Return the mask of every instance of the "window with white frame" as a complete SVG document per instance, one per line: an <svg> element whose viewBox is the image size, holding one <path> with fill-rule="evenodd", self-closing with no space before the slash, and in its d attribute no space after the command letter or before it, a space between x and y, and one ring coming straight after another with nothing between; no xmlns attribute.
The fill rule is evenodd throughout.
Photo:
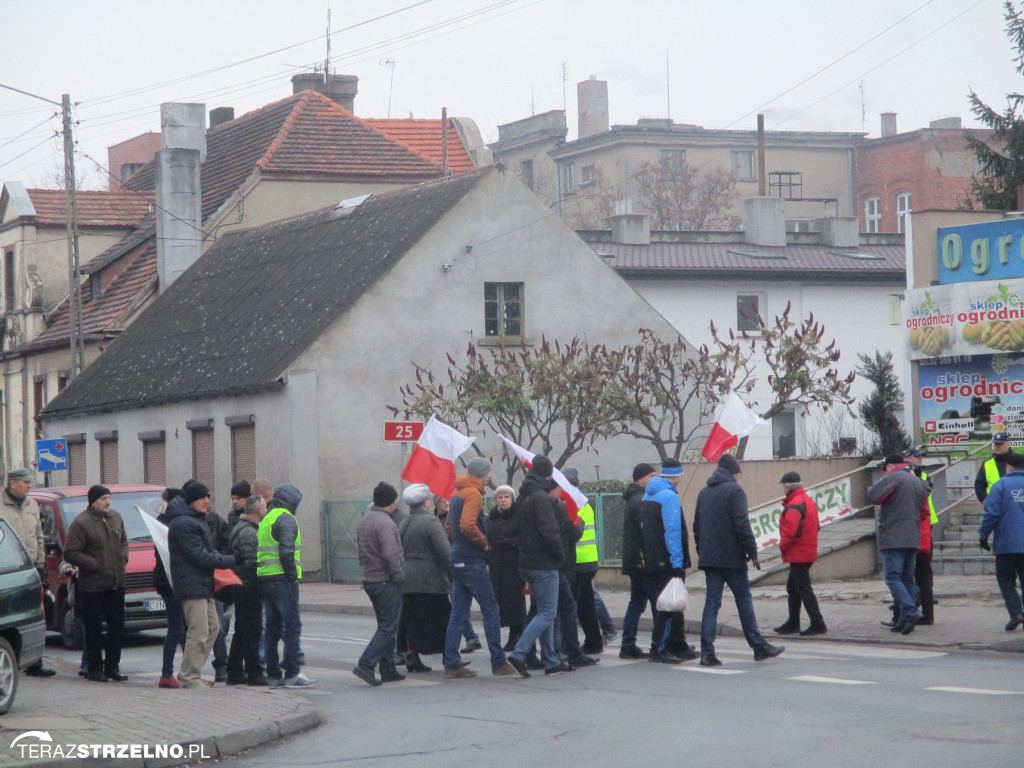
<svg viewBox="0 0 1024 768"><path fill-rule="evenodd" d="M757 333L760 329L760 322L764 309L764 297L760 294L738 294L736 303L737 309L737 331Z"/></svg>
<svg viewBox="0 0 1024 768"><path fill-rule="evenodd" d="M911 212L911 192L897 194L895 199L896 205L898 229L899 233L905 233L905 216Z"/></svg>
<svg viewBox="0 0 1024 768"><path fill-rule="evenodd" d="M755 174L754 151L731 151L731 168L737 180L755 180Z"/></svg>
<svg viewBox="0 0 1024 768"><path fill-rule="evenodd" d="M518 337L523 336L523 283L484 283L485 336L489 338Z"/></svg>
<svg viewBox="0 0 1024 768"><path fill-rule="evenodd" d="M796 455L796 422L794 409L786 407L786 409L772 417L772 427L773 457L777 459L789 458Z"/></svg>
<svg viewBox="0 0 1024 768"><path fill-rule="evenodd" d="M575 163L571 162L563 165L563 195L573 195L576 191L576 186Z"/></svg>
<svg viewBox="0 0 1024 768"><path fill-rule="evenodd" d="M877 233L881 232L881 215L880 198L876 197L864 199L865 223L867 233Z"/></svg>
<svg viewBox="0 0 1024 768"><path fill-rule="evenodd" d="M520 170L520 177L523 182L530 190L534 190L534 174L533 159L526 159L521 161Z"/></svg>
<svg viewBox="0 0 1024 768"><path fill-rule="evenodd" d="M668 172L677 173L681 172L685 162L685 158L686 154L684 149L662 149L660 152L661 163L663 171Z"/></svg>
<svg viewBox="0 0 1024 768"><path fill-rule="evenodd" d="M596 180L596 171L595 164L592 163L581 166L581 179L580 186L588 185L594 183Z"/></svg>

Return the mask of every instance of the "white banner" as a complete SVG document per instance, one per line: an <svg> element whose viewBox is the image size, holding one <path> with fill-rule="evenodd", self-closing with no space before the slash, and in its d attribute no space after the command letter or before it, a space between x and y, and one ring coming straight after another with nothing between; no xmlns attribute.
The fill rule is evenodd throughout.
<svg viewBox="0 0 1024 768"><path fill-rule="evenodd" d="M815 487L807 490L808 495L814 500L819 510L819 525L823 527L836 521L851 516L855 511L850 503L852 485L848 477L829 484ZM783 509L782 501L756 507L749 511L749 518L759 551L771 546L779 544L780 538L778 525Z"/></svg>
<svg viewBox="0 0 1024 768"><path fill-rule="evenodd" d="M170 561L168 543L168 527L143 511L137 504L135 506L150 532L153 541L161 560L164 565L168 583L173 587L171 579Z"/></svg>

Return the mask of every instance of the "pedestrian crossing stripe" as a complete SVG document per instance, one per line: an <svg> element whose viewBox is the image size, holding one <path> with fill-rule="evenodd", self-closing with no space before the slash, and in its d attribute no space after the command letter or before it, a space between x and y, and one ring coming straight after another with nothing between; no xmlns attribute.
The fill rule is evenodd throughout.
<svg viewBox="0 0 1024 768"><path fill-rule="evenodd" d="M795 676L787 678L794 681L831 684L850 685L865 685L876 684L876 681L856 680L818 676L805 675L803 676Z"/></svg>
<svg viewBox="0 0 1024 768"><path fill-rule="evenodd" d="M940 686L936 687L931 687L924 689L932 691L984 695L1024 695L1024 691L1014 691L987 689L971 688L951 686Z"/></svg>
<svg viewBox="0 0 1024 768"><path fill-rule="evenodd" d="M695 672L704 674L723 675L728 675L743 674L744 670L725 669L717 667L687 666L680 666L675 668L680 671L684 671Z"/></svg>

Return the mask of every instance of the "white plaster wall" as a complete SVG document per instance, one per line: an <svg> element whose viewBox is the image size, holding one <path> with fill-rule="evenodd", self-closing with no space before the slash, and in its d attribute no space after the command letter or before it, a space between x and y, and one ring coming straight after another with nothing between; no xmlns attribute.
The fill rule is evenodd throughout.
<svg viewBox="0 0 1024 768"><path fill-rule="evenodd" d="M810 313L823 324L826 342L835 339L841 355L838 367L844 377L858 365L858 353L873 355L876 349L892 351L895 371L902 376L904 354L900 324L891 325L889 321L890 295L903 292L898 286L831 285L799 284L781 282L732 280L728 281L630 280L630 284L679 330L683 336L698 344L711 342L709 326L713 320L721 336L728 338L728 329L736 329L736 295L741 294L764 294L767 306L761 311L769 324L785 310L787 302L792 302L791 319L798 322ZM747 402L756 411L765 411L771 403L766 377L768 372L762 357L755 369L758 383ZM749 441L746 456L751 459L772 459L771 427L756 429ZM807 446L807 433L816 431L820 425L806 423L802 429L798 418L797 453L801 453ZM853 397L860 398L870 393L873 387L866 380L856 378L852 388ZM807 419L822 419L821 413L811 411ZM856 414L857 402L850 406Z"/></svg>

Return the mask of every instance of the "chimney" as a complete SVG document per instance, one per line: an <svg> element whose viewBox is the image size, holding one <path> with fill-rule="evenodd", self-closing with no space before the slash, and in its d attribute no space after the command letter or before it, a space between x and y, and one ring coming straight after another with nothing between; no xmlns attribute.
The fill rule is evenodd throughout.
<svg viewBox="0 0 1024 768"><path fill-rule="evenodd" d="M961 118L958 116L952 116L931 121L929 124L929 128L933 130L961 130L962 128Z"/></svg>
<svg viewBox="0 0 1024 768"><path fill-rule="evenodd" d="M820 244L830 247L851 248L860 246L858 219L856 217L836 216L816 220L817 227L820 233Z"/></svg>
<svg viewBox="0 0 1024 768"><path fill-rule="evenodd" d="M744 242L751 245L772 246L787 246L784 202L781 198L771 197L756 197L743 200L743 219Z"/></svg>
<svg viewBox="0 0 1024 768"><path fill-rule="evenodd" d="M205 104L161 104L162 148L156 154L156 223L158 283L161 293L182 273L198 259L202 251L202 233L200 166L206 155L205 127L206 121Z"/></svg>
<svg viewBox="0 0 1024 768"><path fill-rule="evenodd" d="M220 107L212 110L209 114L209 127L213 128L223 123L230 121L234 119L234 107Z"/></svg>
<svg viewBox="0 0 1024 768"><path fill-rule="evenodd" d="M609 113L607 81L597 80L594 75L588 80L577 83L578 113L578 138L581 139L593 135L609 131Z"/></svg>
<svg viewBox="0 0 1024 768"><path fill-rule="evenodd" d="M293 93L297 94L304 90L313 90L326 96L354 115L354 100L358 91L358 77L353 75L327 75L326 82L323 73L304 73L292 76Z"/></svg>
<svg viewBox="0 0 1024 768"><path fill-rule="evenodd" d="M650 233L651 215L639 213L618 213L605 219L610 225L612 232L611 238L614 243L629 245L649 245L651 241Z"/></svg>
<svg viewBox="0 0 1024 768"><path fill-rule="evenodd" d="M881 137L884 138L894 136L898 133L897 128L897 113L893 112L881 113Z"/></svg>

